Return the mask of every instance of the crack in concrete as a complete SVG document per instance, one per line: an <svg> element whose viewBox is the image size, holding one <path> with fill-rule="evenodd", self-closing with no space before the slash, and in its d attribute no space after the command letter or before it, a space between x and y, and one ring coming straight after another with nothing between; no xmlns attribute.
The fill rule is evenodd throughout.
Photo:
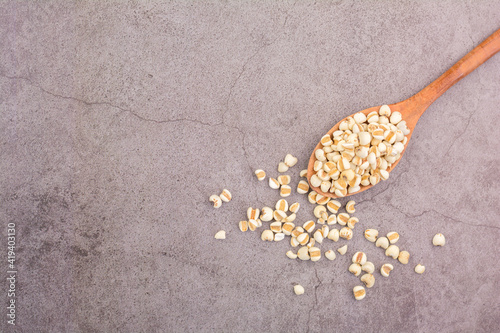
<svg viewBox="0 0 500 333"><path fill-rule="evenodd" d="M318 288L322 285L322 281L319 278L317 268L314 268L315 276L319 283L316 286L315 284L314 288L315 304L318 304L317 291Z"/></svg>
<svg viewBox="0 0 500 333"><path fill-rule="evenodd" d="M477 227L481 227L499 229L500 231L500 227L496 226L487 225L483 224L474 224L465 222L439 212L434 209L431 210L431 211L441 216L449 219L455 222L463 224L470 226Z"/></svg>
<svg viewBox="0 0 500 333"><path fill-rule="evenodd" d="M418 333L420 330L419 310L419 306L417 297L416 296L417 293L415 289L415 279L412 279L412 287L413 291L412 293L415 306L415 311L414 309L415 315L415 319L417 330Z"/></svg>
<svg viewBox="0 0 500 333"><path fill-rule="evenodd" d="M472 119L478 111L478 109L477 109L469 115L466 125L462 131L451 140L451 144L450 145L446 151L444 155L444 157L448 156L449 153L451 149L460 137L461 137L466 133L468 128L470 124Z"/></svg>
<svg viewBox="0 0 500 333"><path fill-rule="evenodd" d="M111 103L110 102L90 101L71 96L66 96L54 93L44 88L40 85L34 82L30 79L26 77L18 76L12 76L6 75L2 73L0 76L8 79L15 80L22 80L27 81L30 85L35 87L39 89L43 92L54 97L63 99L67 100L71 100L89 106L99 105L103 105L111 107L130 114L140 120L160 124L166 123L181 122L183 121L197 123L201 125L208 126L215 126L224 125L222 121L215 123L210 123L194 119L185 118L171 119L160 120L149 118L144 117L133 111Z"/></svg>
<svg viewBox="0 0 500 333"><path fill-rule="evenodd" d="M87 106L102 105L108 106L120 110L119 114L125 112L142 121L150 122L158 124L181 122L191 122L205 126L209 126L213 127L218 126L223 126L227 128L232 128L238 131L241 136L241 145L247 166L251 174L253 173L248 152L246 148L245 138L246 140L246 134L242 129L237 126L232 126L225 123L224 114L221 120L217 123L211 123L193 119L185 118L158 120L144 117L133 111L111 103L109 102L93 102L71 96L66 96L54 93L44 88L40 85L34 82L30 78L19 76L10 76L0 72L0 76L12 80L22 80L27 82L32 86L47 94L57 98L74 101L83 104ZM266 44L259 48L245 63L240 73L231 87L227 102L227 106L234 87L245 70L246 66L252 58L256 56L263 48L271 44ZM257 190L254 186L255 198L258 198Z"/></svg>
<svg viewBox="0 0 500 333"><path fill-rule="evenodd" d="M288 19L290 16L289 12L294 8L298 1L299 0L296 0L285 12L285 17L284 22L282 26L282 28L284 28L288 20Z"/></svg>
<svg viewBox="0 0 500 333"><path fill-rule="evenodd" d="M374 195L369 199L363 200L358 202L358 205L368 202L374 202L375 198L381 195L387 191L392 187L399 182L403 175L407 174L410 168L409 166L408 166L405 171L398 175L392 184L387 184L386 188L383 190Z"/></svg>
<svg viewBox="0 0 500 333"><path fill-rule="evenodd" d="M108 102L90 102L85 100L70 96L65 96L51 92L45 89L40 85L34 82L29 78L21 76L10 76L3 73L1 73L0 76L8 79L15 80L22 80L27 81L30 85L35 87L39 89L43 92L52 96L55 97L63 99L76 101L80 103L84 104L88 106L99 105L106 105L115 108L121 109L123 111L127 111L120 107L112 104Z"/></svg>
<svg viewBox="0 0 500 333"><path fill-rule="evenodd" d="M251 178L253 173L253 170L249 159L249 155L246 149L245 139L246 137L246 133L237 126L231 126L224 124L224 126L225 126L236 129L241 135L241 144L244 156L245 161L250 172L249 173L249 178ZM256 186L253 186L254 193L256 201L257 201L263 206L261 207L266 206L257 198L259 198Z"/></svg>
<svg viewBox="0 0 500 333"><path fill-rule="evenodd" d="M247 165L251 172L252 172L252 169L250 164L248 152L247 152L245 143L246 133L237 126L232 126L228 125L223 122L223 125L227 127L232 128L238 131L241 135L241 142L242 148Z"/></svg>
<svg viewBox="0 0 500 333"><path fill-rule="evenodd" d="M211 276L216 276L218 270L222 270L223 266L215 264L210 265L206 265L202 263L194 262L188 259L184 259L179 256L171 254L167 249L162 251L148 252L149 255L161 255L174 261L184 265L190 266L199 270L199 271Z"/></svg>
<svg viewBox="0 0 500 333"><path fill-rule="evenodd" d="M311 315L313 310L314 310L314 306L318 304L317 290L323 283L319 278L317 268L314 268L315 276L318 282L318 284L314 286L314 293L315 303L311 307L308 314L307 326L307 330L306 333L310 332L311 327L310 326Z"/></svg>
<svg viewBox="0 0 500 333"><path fill-rule="evenodd" d="M224 118L229 109L229 106L230 100L233 94L234 88L246 70L247 66L252 59L258 55L261 51L263 49L268 46L272 45L275 41L275 40L269 43L265 43L262 45L244 62L240 71L236 78L233 81L229 89L228 95L225 102L225 109L222 114L221 117L221 121L224 122Z"/></svg>
<svg viewBox="0 0 500 333"><path fill-rule="evenodd" d="M470 24L469 22L467 33L469 38L471 42L471 48L473 48L477 45L474 40L472 34L472 29ZM464 3L465 6L468 14L467 15L470 23L472 20L471 13L475 12L474 11L470 9L470 7L468 3Z"/></svg>
<svg viewBox="0 0 500 333"><path fill-rule="evenodd" d="M193 119L185 118L158 120L144 117L133 111L108 102L93 102L71 96L66 96L54 93L44 88L40 85L34 82L30 78L19 76L10 76L0 72L0 76L12 80L23 80L45 93L54 97L81 103L87 106L102 105L108 106L120 110L119 114L125 112L142 121L160 124L180 122L191 122L205 126L209 126L213 127L218 126L223 126L227 128L232 128L238 131L241 136L241 145L243 152L245 161L250 172L251 175L253 172L250 162L250 158L247 150L245 141L246 137L246 133L242 129L237 126L232 126L225 123L224 114L222 115L222 119L217 123L211 123ZM264 47L271 44L265 44L256 51L245 63L240 73L231 87L227 102L227 107L226 112L228 109L228 105L232 90L245 70L246 66L252 58L256 56ZM258 195L256 187L254 187L255 198L258 200Z"/></svg>
<svg viewBox="0 0 500 333"><path fill-rule="evenodd" d="M500 229L500 227L482 224L476 224L468 223L442 213L434 209L431 209L425 210L417 214L410 214L403 211L401 209L394 205L390 203L387 204L389 205L404 215L405 217L410 218L417 218L429 213L435 213L435 214L451 220L454 222L464 224L469 226L478 227L492 228L496 229Z"/></svg>
<svg viewBox="0 0 500 333"><path fill-rule="evenodd" d="M241 135L241 144L245 161L249 170L248 176L252 179L254 171L252 167L250 162L250 158L246 148L245 138L246 140L246 134L242 129L237 126L231 126L224 123L223 125L227 127L232 128L238 131ZM263 207L267 205L263 203L263 202L259 200L259 197L257 191L257 187L253 185L254 196L255 194L255 200Z"/></svg>

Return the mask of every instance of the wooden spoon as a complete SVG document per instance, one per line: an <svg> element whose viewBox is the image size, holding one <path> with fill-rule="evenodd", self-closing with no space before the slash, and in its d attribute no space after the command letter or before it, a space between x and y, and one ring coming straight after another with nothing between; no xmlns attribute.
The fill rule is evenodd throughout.
<svg viewBox="0 0 500 333"><path fill-rule="evenodd" d="M410 140L417 122L426 109L440 96L452 86L482 64L500 50L500 28L461 59L443 74L429 85L413 96L403 101L389 105L391 111L399 111L411 132L406 136L408 140L401 155L403 155ZM308 166L307 178L312 189L318 193L324 196L335 198L337 197L334 193L326 192L322 192L320 188L311 186L310 178L315 173L313 169L314 163L316 159L314 152L323 146L319 142L313 151L310 158ZM366 115L370 112L379 110L380 106L374 106L361 111ZM327 132L330 135L339 128L339 124L348 117L340 121ZM372 185L367 186L361 186L360 191L350 194L345 195L347 196L359 193L369 189ZM399 162L400 158L386 171L391 172Z"/></svg>

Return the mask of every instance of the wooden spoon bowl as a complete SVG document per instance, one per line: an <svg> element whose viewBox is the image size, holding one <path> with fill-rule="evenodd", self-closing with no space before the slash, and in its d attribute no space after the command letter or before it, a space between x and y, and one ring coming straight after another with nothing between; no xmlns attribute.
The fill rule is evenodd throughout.
<svg viewBox="0 0 500 333"><path fill-rule="evenodd" d="M406 149L418 121L421 116L425 111L433 102L453 85L474 70L500 50L500 28L477 46L443 74L429 85L413 96L403 101L389 105L391 112L397 111L402 114L402 118L411 132L406 136L408 139L400 158L386 170L391 173L402 157ZM319 188L311 185L310 179L314 172L313 167L316 160L315 151L323 146L319 142L312 152L308 165L307 178L312 189L321 195L333 198L338 198L334 193L324 192ZM348 116L337 123L326 133L330 135L339 128L340 123L350 116ZM381 106L376 106L360 111L366 115L373 111L378 111ZM362 192L372 187L373 185L362 186L358 192L347 194L348 196Z"/></svg>

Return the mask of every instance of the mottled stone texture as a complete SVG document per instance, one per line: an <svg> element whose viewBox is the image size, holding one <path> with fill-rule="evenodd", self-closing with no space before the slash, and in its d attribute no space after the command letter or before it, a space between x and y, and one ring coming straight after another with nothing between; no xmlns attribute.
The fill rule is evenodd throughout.
<svg viewBox="0 0 500 333"><path fill-rule="evenodd" d="M6 283L1 291L2 311L1 331L36 332L371 332L500 332L500 244L500 158L500 55L495 56L439 98L421 118L403 159L387 181L355 197L359 221L346 255L333 261L297 262L284 257L290 243L262 243L259 233L241 233L237 226L249 206L273 205L279 194L254 178L253 169L261 168L276 177L278 162L289 152L299 157L299 164L290 170L294 190L311 150L324 132L344 116L370 106L400 101L419 91L500 26L500 4L497 0L459 1L190 1L167 2L41 1L2 1L0 5L0 208L2 259L0 277L6 281L6 223L16 222L18 234L18 318L15 330L5 323ZM352 289L360 280L346 272L353 252L363 250L377 267L391 260L361 236L366 227L401 233L400 247L411 252L410 265L397 264L389 279L375 273L376 283L361 303L353 300ZM208 197L227 187L235 198L218 210L211 208ZM297 223L312 219L312 207L305 197L295 193L289 200L301 202ZM439 231L446 235L447 245L434 249L431 239ZM326 240L321 249L336 249L345 243ZM226 229L227 239L220 242L212 238L217 230ZM305 286L305 294L299 297L292 292L295 282ZM412 271L417 262L427 267L422 277Z"/></svg>

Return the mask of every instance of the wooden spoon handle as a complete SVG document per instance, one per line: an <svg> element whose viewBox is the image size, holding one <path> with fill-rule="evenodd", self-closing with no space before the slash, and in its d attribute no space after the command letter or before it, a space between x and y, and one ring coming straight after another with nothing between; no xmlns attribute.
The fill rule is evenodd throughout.
<svg viewBox="0 0 500 333"><path fill-rule="evenodd" d="M499 29L468 53L442 75L407 101L414 105L419 105L418 115L416 115L418 119L423 112L440 96L452 86L482 64L500 50L500 29Z"/></svg>

